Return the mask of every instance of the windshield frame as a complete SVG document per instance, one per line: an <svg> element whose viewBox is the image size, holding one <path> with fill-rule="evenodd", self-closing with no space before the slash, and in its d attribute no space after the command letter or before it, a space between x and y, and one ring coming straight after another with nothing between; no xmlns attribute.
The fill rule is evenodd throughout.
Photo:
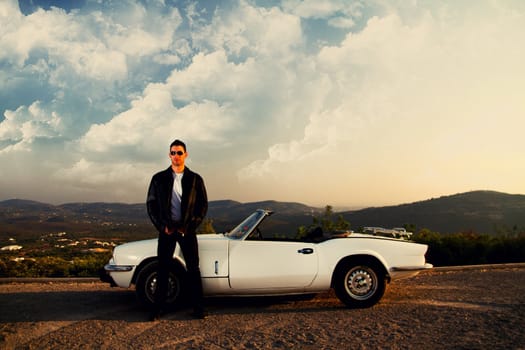
<svg viewBox="0 0 525 350"><path fill-rule="evenodd" d="M252 231L268 216L272 213L262 209L258 209L247 217L239 224L234 228L225 234L225 236L231 239L238 240L242 240L249 236Z"/></svg>

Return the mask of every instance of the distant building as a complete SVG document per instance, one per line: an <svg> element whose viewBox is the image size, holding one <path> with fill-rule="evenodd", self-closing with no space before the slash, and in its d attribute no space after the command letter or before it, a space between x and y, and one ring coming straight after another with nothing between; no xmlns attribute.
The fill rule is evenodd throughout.
<svg viewBox="0 0 525 350"><path fill-rule="evenodd" d="M35 262L37 260L33 258L32 258L16 257L18 258L11 259L11 261L18 262L27 261L31 261Z"/></svg>
<svg viewBox="0 0 525 350"><path fill-rule="evenodd" d="M1 248L0 249L2 251L14 251L22 249L23 247L19 245L7 245L9 246L5 246Z"/></svg>

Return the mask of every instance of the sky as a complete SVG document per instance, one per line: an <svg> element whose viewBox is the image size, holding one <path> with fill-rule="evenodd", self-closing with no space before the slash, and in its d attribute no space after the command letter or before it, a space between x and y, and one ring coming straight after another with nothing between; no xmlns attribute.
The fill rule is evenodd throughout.
<svg viewBox="0 0 525 350"><path fill-rule="evenodd" d="M229 199L242 202L269 200L298 202L313 206L360 207L399 204L475 190L491 190L516 194L525 194L525 17L525 2L520 0L411 0L283 0L279 1L237 0L207 1L0 0L0 200L19 198L58 204L72 202L144 202L152 174L169 167L169 143L178 138L188 145L187 167L203 175L210 200Z"/></svg>

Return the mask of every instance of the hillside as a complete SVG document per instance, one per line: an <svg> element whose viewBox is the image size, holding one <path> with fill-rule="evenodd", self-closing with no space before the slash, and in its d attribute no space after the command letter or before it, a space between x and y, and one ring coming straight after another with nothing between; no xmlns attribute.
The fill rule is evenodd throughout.
<svg viewBox="0 0 525 350"><path fill-rule="evenodd" d="M341 213L345 219L351 223L353 228L368 226L376 226L389 227L402 226L407 224L415 226L417 230L427 228L433 231L443 233L452 233L472 231L479 233L493 234L507 230L525 230L525 195L514 195L491 191L475 191L453 195L440 197L413 203L394 206L379 207Z"/></svg>
<svg viewBox="0 0 525 350"><path fill-rule="evenodd" d="M427 228L439 233L452 233L468 231L492 234L500 232L525 231L525 195L514 195L490 191L474 191L406 204L349 211L339 213L349 222L354 230L367 226L396 227L410 225L416 229ZM49 204L25 200L8 200L0 202L0 236L33 239L43 234L64 231L78 236L93 235L104 237L121 237L127 240L156 236L147 214L145 204L99 203L70 203L56 206ZM270 209L276 212L272 219L272 228L281 233L293 234L299 226L312 224L312 215L320 214L325 209L311 207L298 203L270 201L247 203L242 203L230 200L221 200L209 202L208 218L212 219L214 228L218 232L227 231L254 210L258 208Z"/></svg>
<svg viewBox="0 0 525 350"><path fill-rule="evenodd" d="M132 240L151 237L155 237L156 233L149 219L145 204L101 203L70 203L59 205L54 205L28 200L13 199L0 202L0 244L8 244L8 238L15 238L17 242L22 243L34 242L44 235L61 232L66 232L78 238L87 236L92 237ZM260 208L273 210L278 213L267 227L282 233L295 234L297 227L304 225L309 225L312 221L312 215L322 210L297 203L269 201L247 203L243 203L227 200L209 202L208 218L212 219L214 229L218 232L225 232L232 228L256 209Z"/></svg>

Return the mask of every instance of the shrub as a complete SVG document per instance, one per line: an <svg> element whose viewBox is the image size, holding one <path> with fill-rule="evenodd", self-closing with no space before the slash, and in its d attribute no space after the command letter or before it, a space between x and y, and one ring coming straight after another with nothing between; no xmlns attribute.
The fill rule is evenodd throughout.
<svg viewBox="0 0 525 350"><path fill-rule="evenodd" d="M428 261L436 266L470 265L481 264L525 262L525 234L511 235L504 235L494 236L472 232L467 232L445 235L433 232L427 229L423 229L412 237L412 240L421 243L427 244L429 247L426 257Z"/></svg>

